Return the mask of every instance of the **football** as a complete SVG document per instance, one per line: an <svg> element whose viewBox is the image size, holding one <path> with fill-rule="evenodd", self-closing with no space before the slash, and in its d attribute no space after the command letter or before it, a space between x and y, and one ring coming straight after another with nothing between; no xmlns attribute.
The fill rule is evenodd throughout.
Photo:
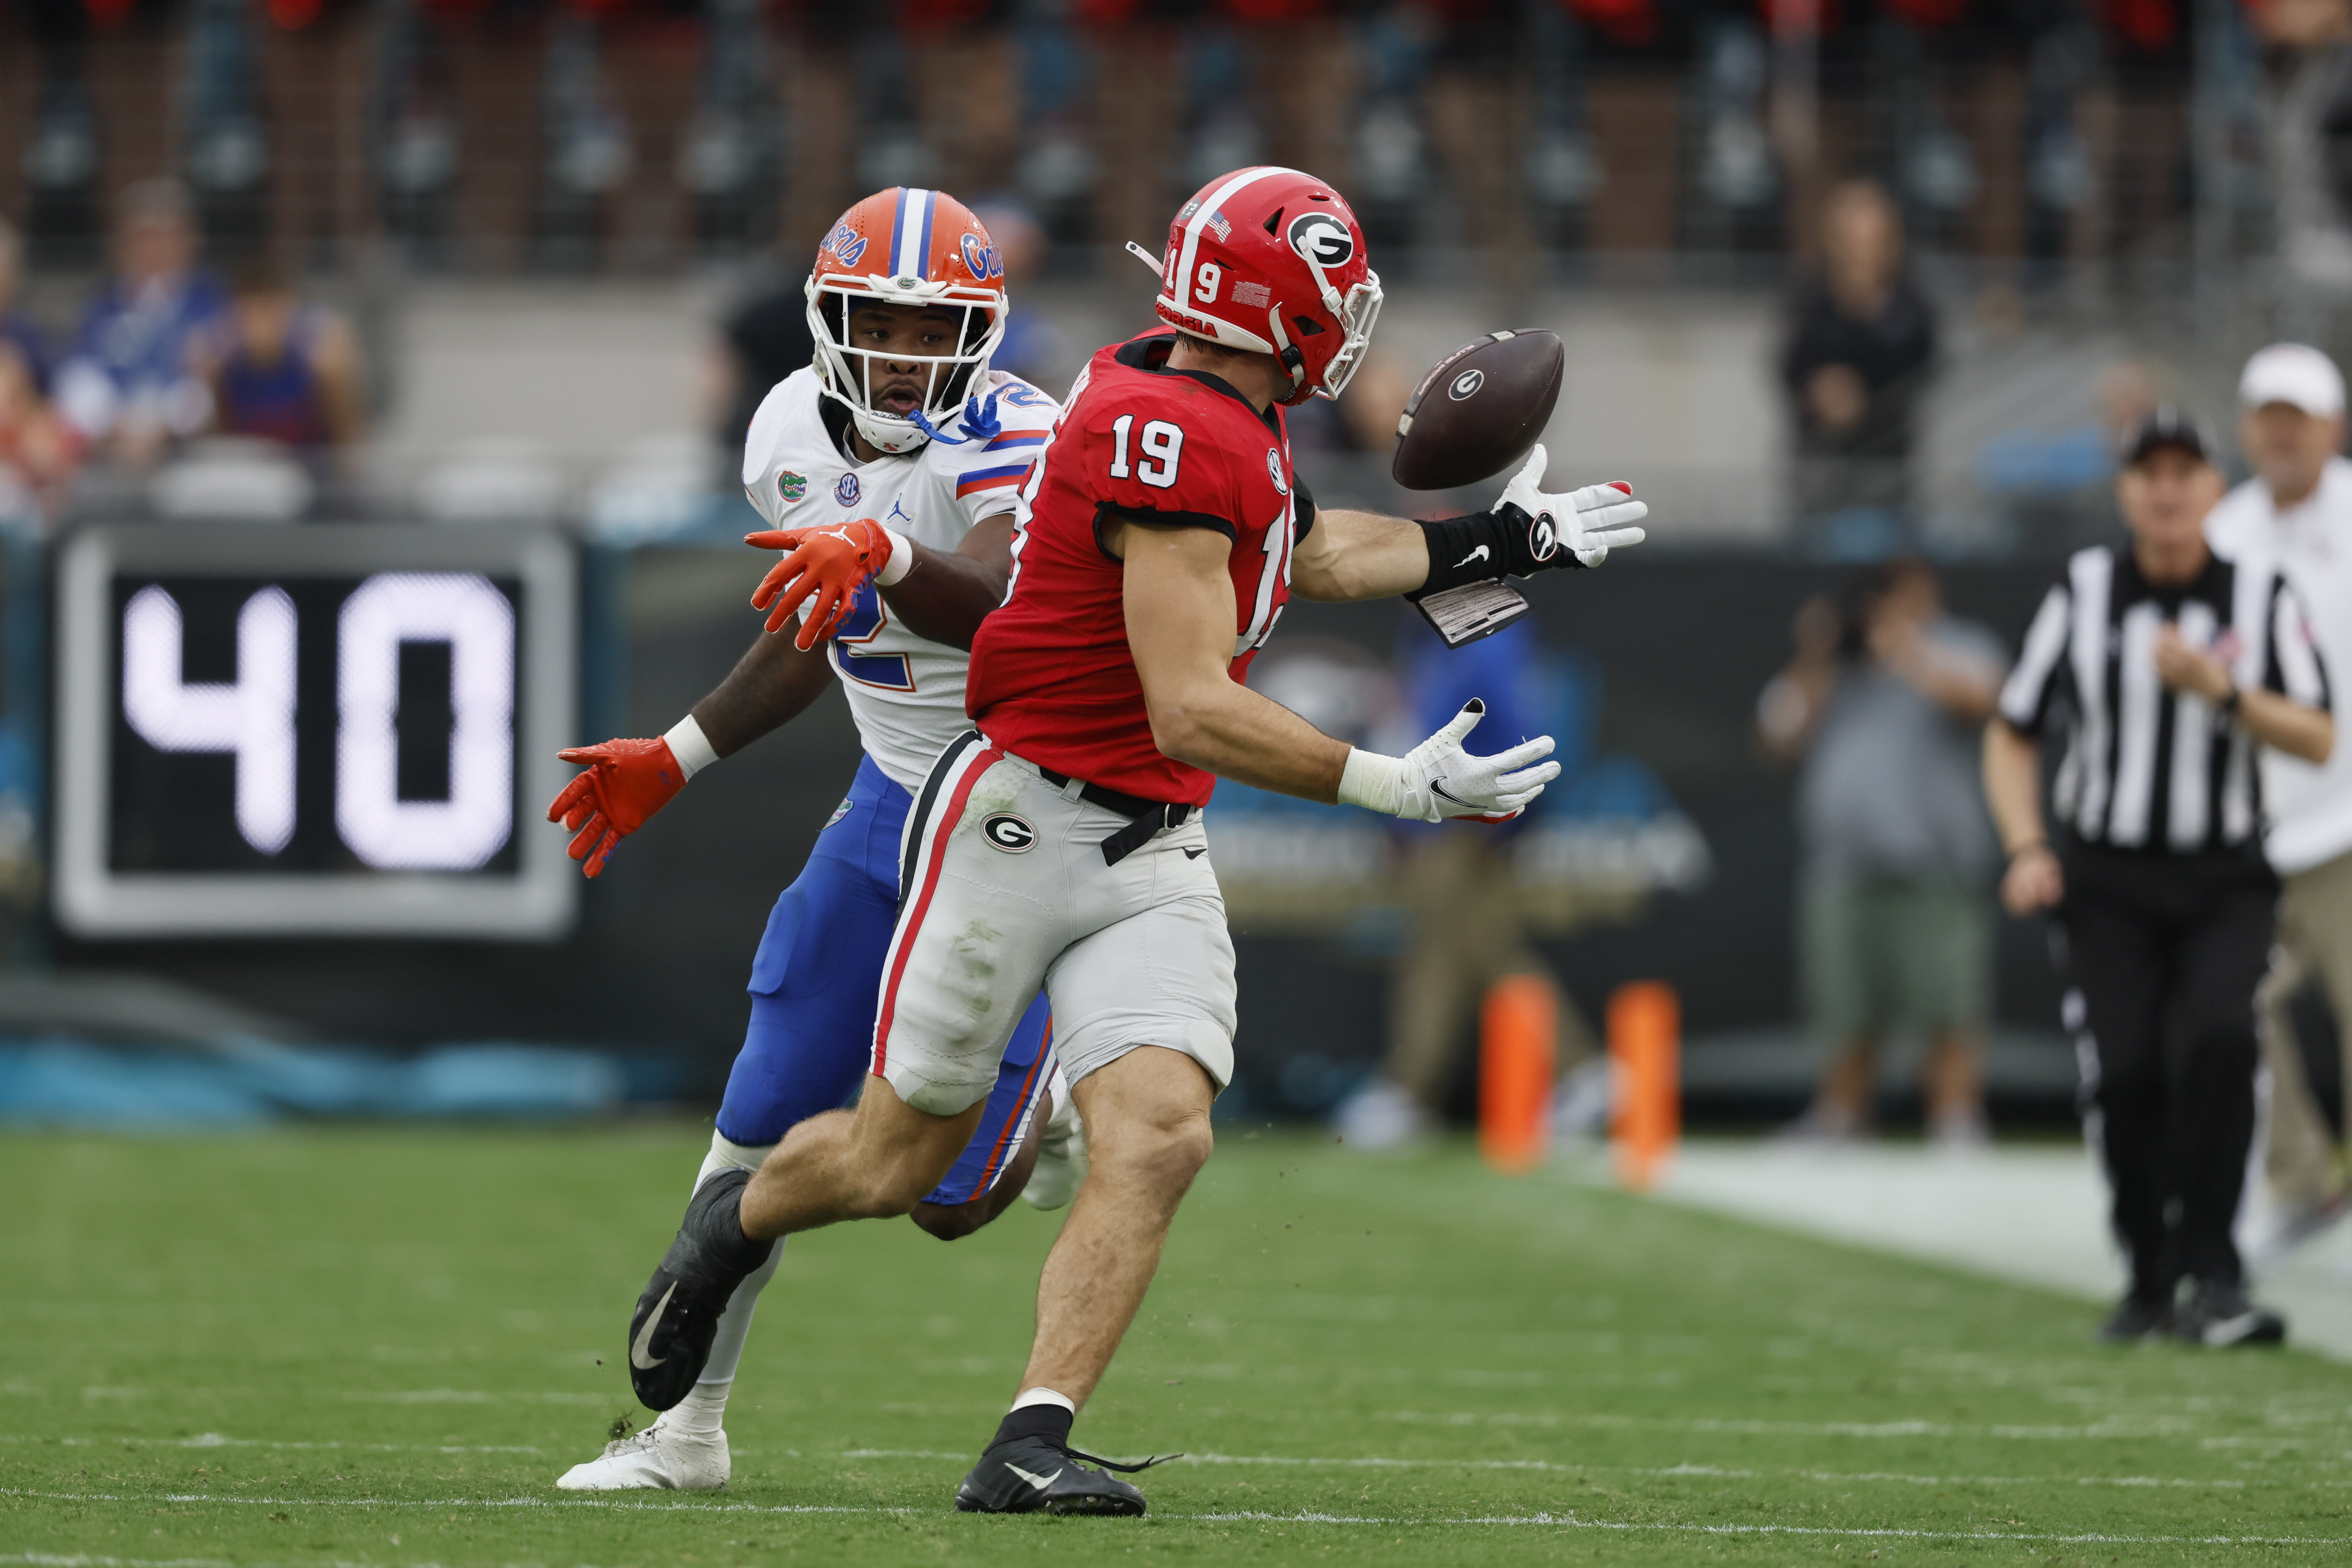
<svg viewBox="0 0 2352 1568"><path fill-rule="evenodd" d="M1399 422L1391 473L1400 487L1416 490L1452 489L1491 478L1517 461L1537 441L1555 408L1562 384L1565 354L1559 336L1544 329L1492 331L1452 353L1427 373L1412 394Z"/></svg>

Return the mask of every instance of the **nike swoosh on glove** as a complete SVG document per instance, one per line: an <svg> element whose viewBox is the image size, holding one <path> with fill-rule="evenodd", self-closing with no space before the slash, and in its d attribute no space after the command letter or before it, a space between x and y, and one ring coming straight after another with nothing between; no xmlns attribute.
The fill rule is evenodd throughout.
<svg viewBox="0 0 2352 1568"><path fill-rule="evenodd" d="M1646 504L1633 499L1630 483L1615 480L1561 494L1543 492L1540 486L1549 462L1545 447L1538 443L1505 489L1493 511L1509 526L1525 527L1527 557L1537 566L1565 565L1570 560L1582 568L1598 567L1612 547L1626 547L1643 542L1645 531L1634 525L1648 515Z"/></svg>
<svg viewBox="0 0 2352 1568"><path fill-rule="evenodd" d="M750 601L755 609L771 610L765 625L770 634L780 632L804 600L811 605L793 641L805 653L825 639L850 606L865 581L883 572L894 549L888 531L876 520L861 519L845 522L746 534L744 542L756 547L787 552L763 579Z"/></svg>
<svg viewBox="0 0 2352 1568"><path fill-rule="evenodd" d="M583 861L583 875L597 878L620 840L636 830L682 788L688 777L666 739L614 739L596 745L564 749L558 753L561 760L587 768L566 784L548 809L547 818L576 832L569 848L571 858Z"/></svg>
<svg viewBox="0 0 2352 1568"><path fill-rule="evenodd" d="M1472 755L1460 744L1485 714L1484 702L1474 700L1441 730L1400 759L1351 750L1339 791L1339 801L1402 817L1433 822L1463 818L1496 824L1516 817L1561 770L1558 763L1543 761L1554 749L1553 738L1542 735L1490 756Z"/></svg>

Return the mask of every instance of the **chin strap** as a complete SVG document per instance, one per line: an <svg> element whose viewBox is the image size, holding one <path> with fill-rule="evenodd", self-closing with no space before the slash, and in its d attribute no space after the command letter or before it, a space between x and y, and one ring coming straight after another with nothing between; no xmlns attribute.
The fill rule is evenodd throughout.
<svg viewBox="0 0 2352 1568"><path fill-rule="evenodd" d="M959 446L976 441L983 443L994 439L1002 430L997 410L999 389L991 391L984 402L975 397L968 398L964 412L965 437L948 437L927 419L919 407L909 414L908 419L931 440L949 446Z"/></svg>

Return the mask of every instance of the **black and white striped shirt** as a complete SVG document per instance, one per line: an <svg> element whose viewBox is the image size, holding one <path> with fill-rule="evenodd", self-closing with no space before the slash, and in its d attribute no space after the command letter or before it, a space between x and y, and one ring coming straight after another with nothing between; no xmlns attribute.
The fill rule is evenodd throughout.
<svg viewBox="0 0 2352 1568"><path fill-rule="evenodd" d="M2326 681L2297 598L2268 561L2211 562L2191 584L2159 588L2146 582L2128 551L2095 546L2077 552L2041 605L1999 702L2001 717L2025 734L2040 736L2062 694L2068 710L2066 752L2055 784L2054 814L2082 839L2117 847L2188 852L2246 846L2257 838L2261 826L2260 784L2250 739L2196 694L2167 692L2158 675L2153 651L2160 625L2175 621L2184 640L2224 658L2242 689L2265 688L2311 706L2327 706Z"/></svg>

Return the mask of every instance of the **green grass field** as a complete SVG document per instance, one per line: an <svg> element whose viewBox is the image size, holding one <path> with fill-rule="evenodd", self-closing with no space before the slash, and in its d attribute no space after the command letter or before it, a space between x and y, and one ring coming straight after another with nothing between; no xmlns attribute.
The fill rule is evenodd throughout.
<svg viewBox="0 0 2352 1568"><path fill-rule="evenodd" d="M723 1494L580 1500L550 1485L633 1406L621 1358L627 1310L673 1227L705 1133L668 1127L575 1131L305 1131L229 1140L0 1139L0 1563L619 1564L1094 1563L1117 1556L1216 1563L2327 1563L2352 1562L2352 1369L2301 1354L2095 1350L2086 1304L1740 1225L1554 1178L1495 1178L1465 1152L1368 1161L1309 1137L1230 1131L1183 1213L1146 1312L1076 1436L1096 1452L1192 1454L1143 1478L1153 1510L1144 1521L972 1518L951 1511L951 1489L1010 1396L1027 1342L1034 1274L1056 1222L1021 1206L978 1237L943 1245L897 1221L796 1239L764 1303L730 1418L736 1479Z"/></svg>

